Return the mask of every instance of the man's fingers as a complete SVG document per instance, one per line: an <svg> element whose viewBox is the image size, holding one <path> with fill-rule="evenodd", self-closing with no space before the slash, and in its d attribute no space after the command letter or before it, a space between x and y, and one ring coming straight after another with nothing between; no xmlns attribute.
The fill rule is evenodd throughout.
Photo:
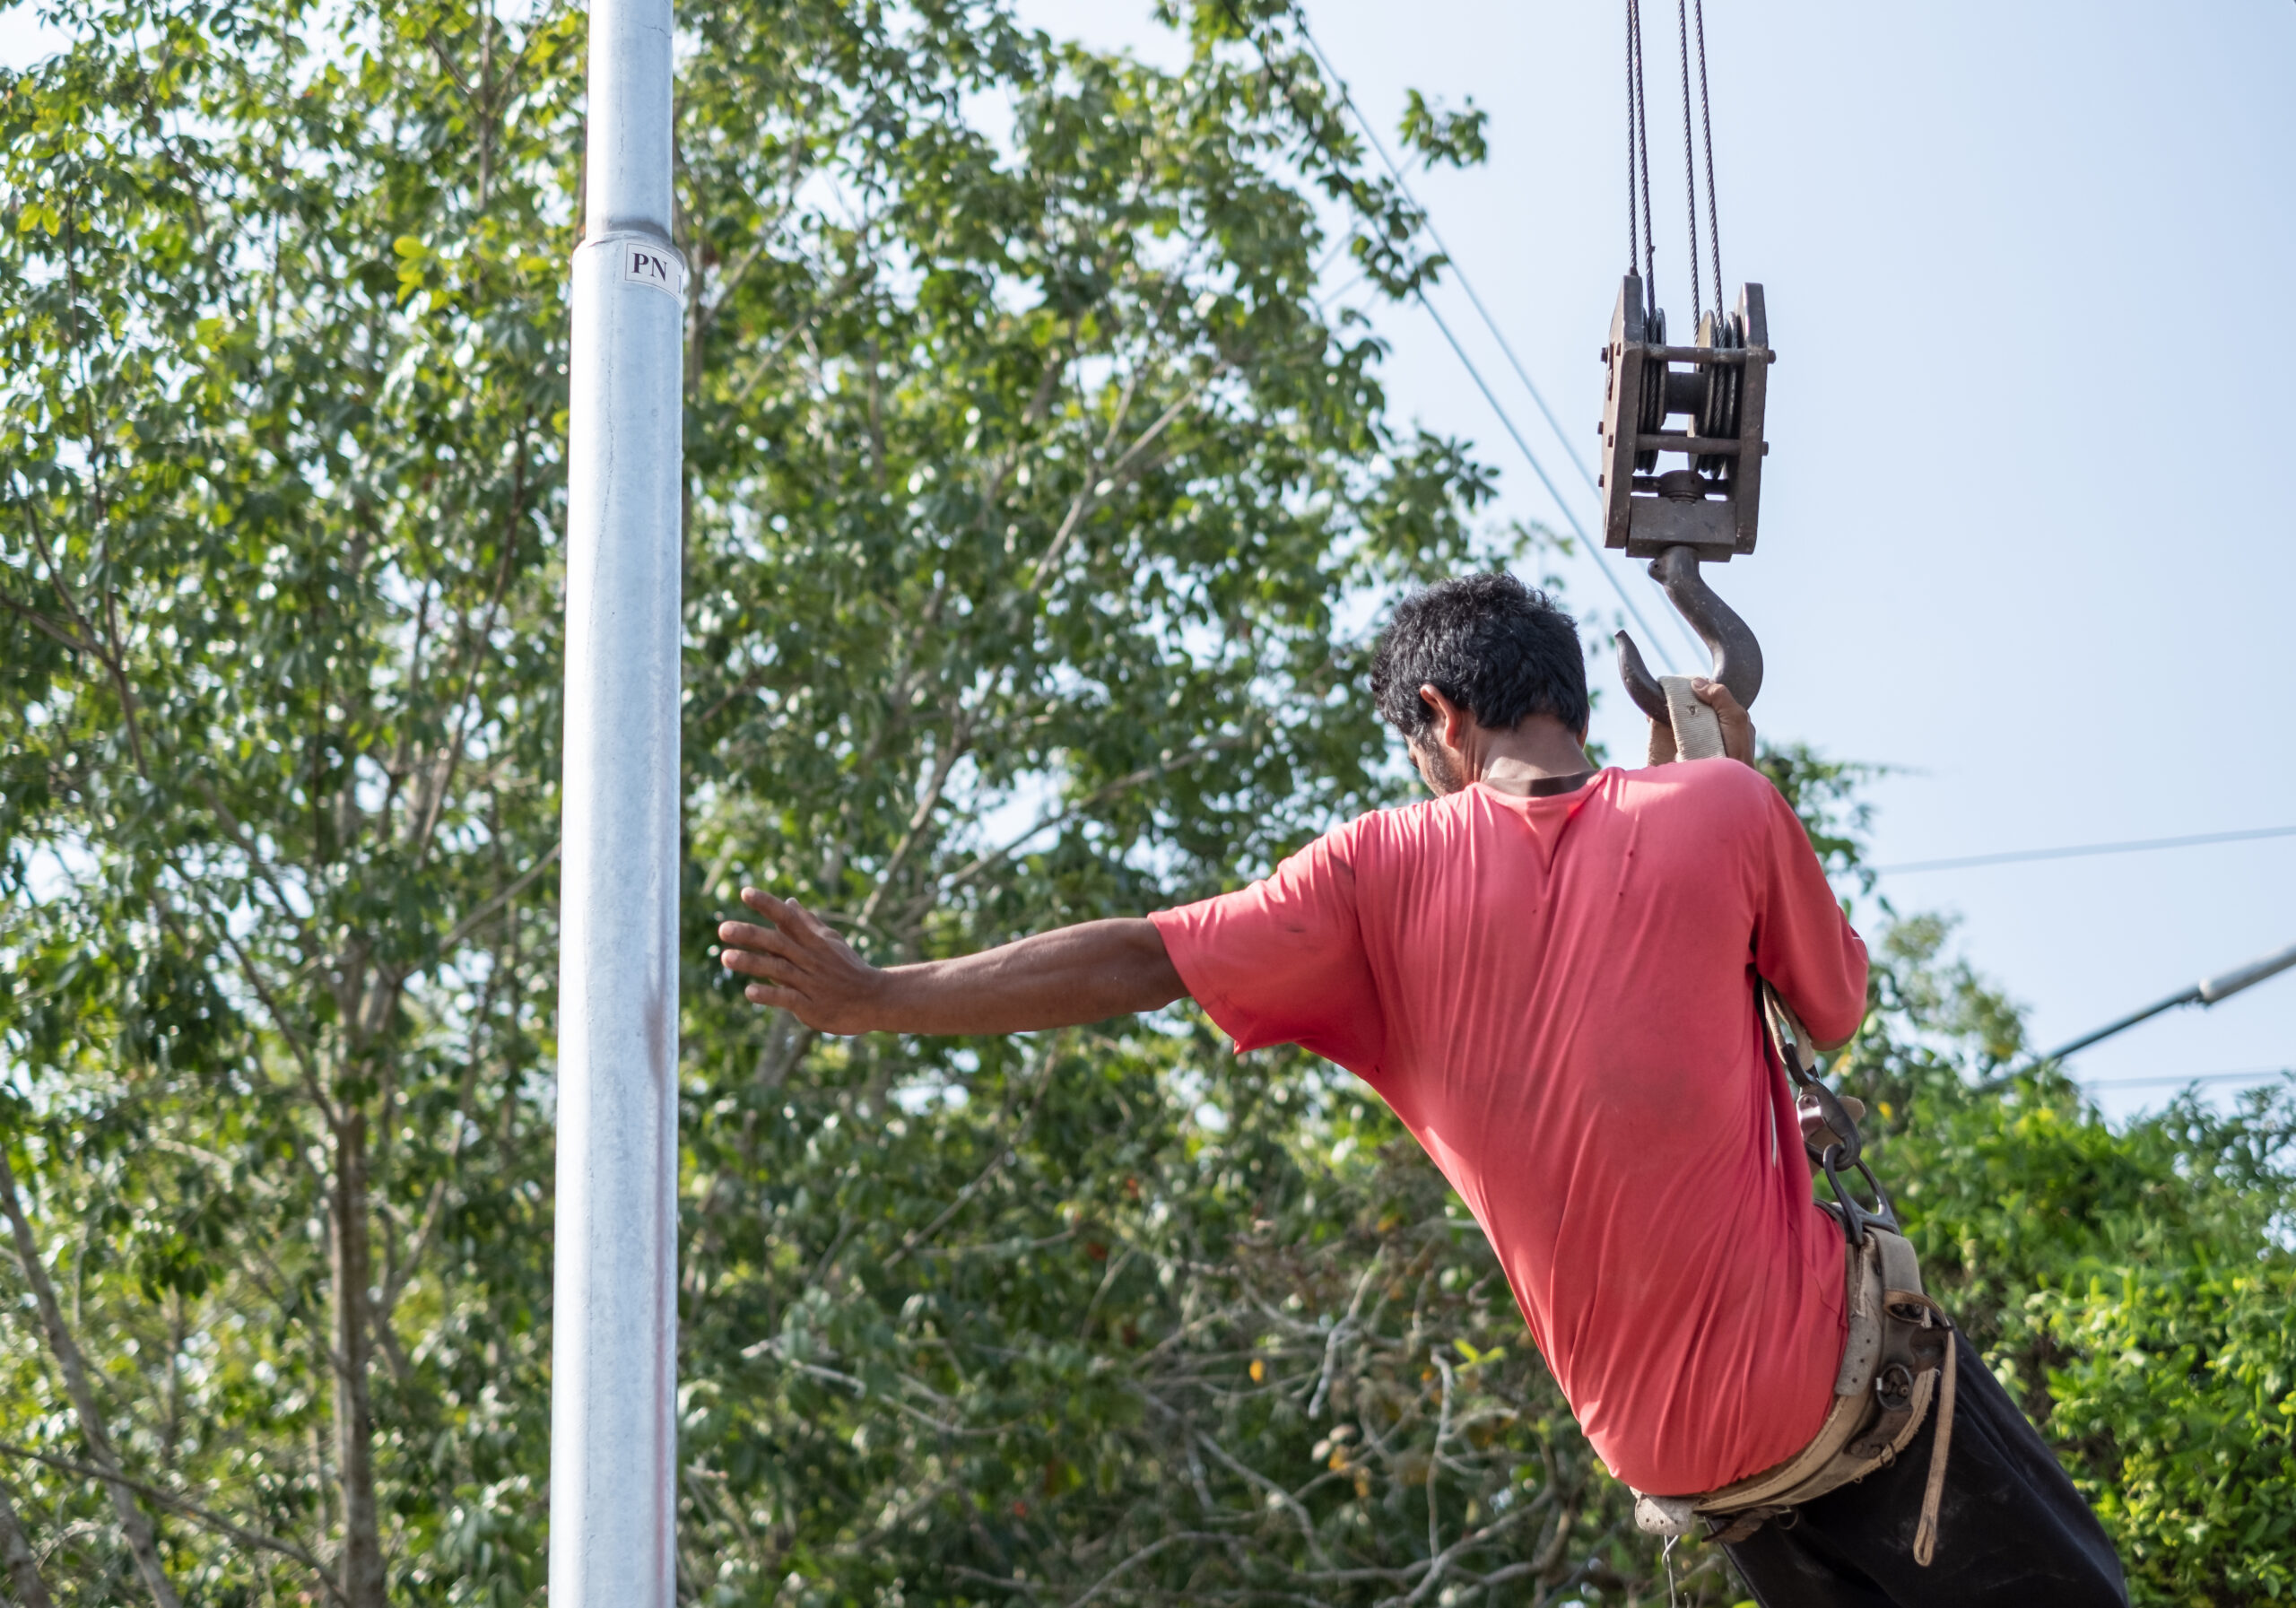
<svg viewBox="0 0 2296 1608"><path fill-rule="evenodd" d="M1692 694L1715 711L1723 735L1726 755L1752 766L1755 758L1755 734L1750 715L1725 683L1700 676L1692 681Z"/></svg>
<svg viewBox="0 0 2296 1608"><path fill-rule="evenodd" d="M802 949L802 936L794 936L783 931L741 922L727 921L720 924L717 933L722 943L744 949L755 950L795 957Z"/></svg>
<svg viewBox="0 0 2296 1608"><path fill-rule="evenodd" d="M765 924L729 919L718 925L721 965L744 978L744 997L753 1004L785 1009L811 1028L828 1032L852 1032L854 997L865 993L877 975L830 925L794 900L782 900L755 887L744 887L740 902Z"/></svg>
<svg viewBox="0 0 2296 1608"><path fill-rule="evenodd" d="M752 982L744 987L744 995L751 1003L762 1006L776 1006L800 1014L804 997L794 990Z"/></svg>
<svg viewBox="0 0 2296 1608"><path fill-rule="evenodd" d="M779 925L786 923L794 901L784 901L760 889L745 886L740 891L740 901L750 909Z"/></svg>
<svg viewBox="0 0 2296 1608"><path fill-rule="evenodd" d="M1649 734L1646 764L1654 767L1673 762L1677 759L1675 737L1670 722L1653 719L1649 723Z"/></svg>
<svg viewBox="0 0 2296 1608"><path fill-rule="evenodd" d="M727 970L770 980L785 980L798 975L801 969L787 959L743 949L728 947L720 951L721 962Z"/></svg>
<svg viewBox="0 0 2296 1608"><path fill-rule="evenodd" d="M826 921L793 899L784 902L788 921L816 939L833 944L842 944L844 941Z"/></svg>
<svg viewBox="0 0 2296 1608"><path fill-rule="evenodd" d="M1747 713L1728 687L1720 682L1703 677L1694 677L1692 682L1692 691L1700 700L1716 710L1718 717L1726 720L1734 717L1744 719L1748 717Z"/></svg>
<svg viewBox="0 0 2296 1608"><path fill-rule="evenodd" d="M782 900L759 889L744 887L740 895L743 903L750 909L767 917L781 933L808 935L828 943L840 944L844 942L829 924L794 899Z"/></svg>
<svg viewBox="0 0 2296 1608"><path fill-rule="evenodd" d="M813 999L796 985L804 977L800 969L781 956L728 945L720 951L721 962L729 972L754 979L744 986L743 995L752 1004L786 1009L811 1026L820 1025L813 1020Z"/></svg>

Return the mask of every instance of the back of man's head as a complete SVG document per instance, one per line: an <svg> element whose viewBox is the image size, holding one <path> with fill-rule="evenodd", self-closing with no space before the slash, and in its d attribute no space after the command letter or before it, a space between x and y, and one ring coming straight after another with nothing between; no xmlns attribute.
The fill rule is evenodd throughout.
<svg viewBox="0 0 2296 1608"><path fill-rule="evenodd" d="M1374 649L1370 684L1379 714L1411 741L1422 736L1433 717L1418 689L1430 684L1491 730L1513 730L1529 715L1550 714L1573 734L1584 734L1590 716L1585 662L1575 623L1544 594L1501 572L1447 579L1402 599Z"/></svg>

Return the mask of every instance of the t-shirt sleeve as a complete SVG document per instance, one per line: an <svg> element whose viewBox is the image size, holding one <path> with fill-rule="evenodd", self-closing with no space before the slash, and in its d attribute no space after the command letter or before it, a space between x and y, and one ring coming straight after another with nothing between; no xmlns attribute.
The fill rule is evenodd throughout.
<svg viewBox="0 0 2296 1608"><path fill-rule="evenodd" d="M1316 840L1281 864L1268 878L1237 891L1151 916L1187 990L1241 1052L1276 1044L1294 1042L1362 1076L1374 1073L1383 1054L1385 1029L1358 917L1355 871L1350 856L1352 829L1345 828Z"/></svg>
<svg viewBox="0 0 2296 1608"><path fill-rule="evenodd" d="M1866 1012L1867 959L1865 944L1841 911L1806 833L1785 799L1772 788L1763 788L1769 804L1752 951L1757 970L1780 992L1820 1045L1839 1044L1856 1031Z"/></svg>

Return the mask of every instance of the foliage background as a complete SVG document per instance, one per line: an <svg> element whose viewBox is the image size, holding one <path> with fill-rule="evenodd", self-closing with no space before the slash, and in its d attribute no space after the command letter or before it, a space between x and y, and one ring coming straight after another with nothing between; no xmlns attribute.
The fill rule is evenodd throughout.
<svg viewBox="0 0 2296 1608"><path fill-rule="evenodd" d="M1020 31L991 0L883 7L760 0L700 14L683 47L679 185L690 304L681 1595L705 1603L1636 1602L1667 1588L1663 1566L1571 1425L1470 1221L1381 1108L1310 1057L1236 1058L1191 1013L1006 1041L815 1040L747 1011L717 975L707 934L742 880L796 888L882 959L935 954L1231 886L1330 821L1404 795L1359 691L1371 604L1400 582L1481 563L1536 567L1543 535L1487 526L1488 470L1387 416L1376 341L1317 300L1322 267L1344 252L1392 295L1439 271L1398 195L1368 173L1281 6L1171 7L1195 61L1172 75ZM26 1603L526 1603L543 1589L564 259L578 234L580 14L558 5L66 4L71 52L1 86L0 828L4 828L0 1550ZM2061 1080L2020 1073L2016 1012L1953 961L1942 925L1891 912L1858 883L1857 772L1786 749L1768 760L1879 937L1874 1015L1841 1069L1881 1116L1885 1164L1943 1292L2100 1503L2145 1602L2272 1602L2294 1593L2287 1101L2108 1126ZM1480 119L1417 105L1405 135L1423 161L1476 161ZM1692 1601L1736 1596L1717 1553L1674 1560Z"/></svg>

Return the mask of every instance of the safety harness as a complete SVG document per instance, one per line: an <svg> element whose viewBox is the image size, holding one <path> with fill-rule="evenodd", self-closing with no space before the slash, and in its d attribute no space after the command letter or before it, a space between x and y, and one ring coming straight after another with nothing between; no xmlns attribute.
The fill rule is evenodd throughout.
<svg viewBox="0 0 2296 1608"><path fill-rule="evenodd" d="M1924 1292L1914 1249L1903 1235L1885 1192L1861 1154L1859 1101L1837 1095L1817 1076L1815 1047L1793 1010L1765 979L1759 987L1770 1040L1796 1091L1796 1106L1806 1151L1825 1178L1835 1199L1821 1204L1841 1226L1845 1239L1847 1335L1830 1410L1814 1437L1797 1454L1770 1469L1699 1496L1663 1496L1637 1491L1636 1524L1648 1534L1680 1537L1702 1522L1711 1537L1726 1543L1743 1541L1772 1518L1895 1462L1935 1408L1938 1418L1912 1556L1918 1566L1932 1562L1953 1418L1955 1334L1944 1312ZM1864 1205L1843 1179L1848 1170L1861 1176L1874 1195L1874 1208Z"/></svg>

